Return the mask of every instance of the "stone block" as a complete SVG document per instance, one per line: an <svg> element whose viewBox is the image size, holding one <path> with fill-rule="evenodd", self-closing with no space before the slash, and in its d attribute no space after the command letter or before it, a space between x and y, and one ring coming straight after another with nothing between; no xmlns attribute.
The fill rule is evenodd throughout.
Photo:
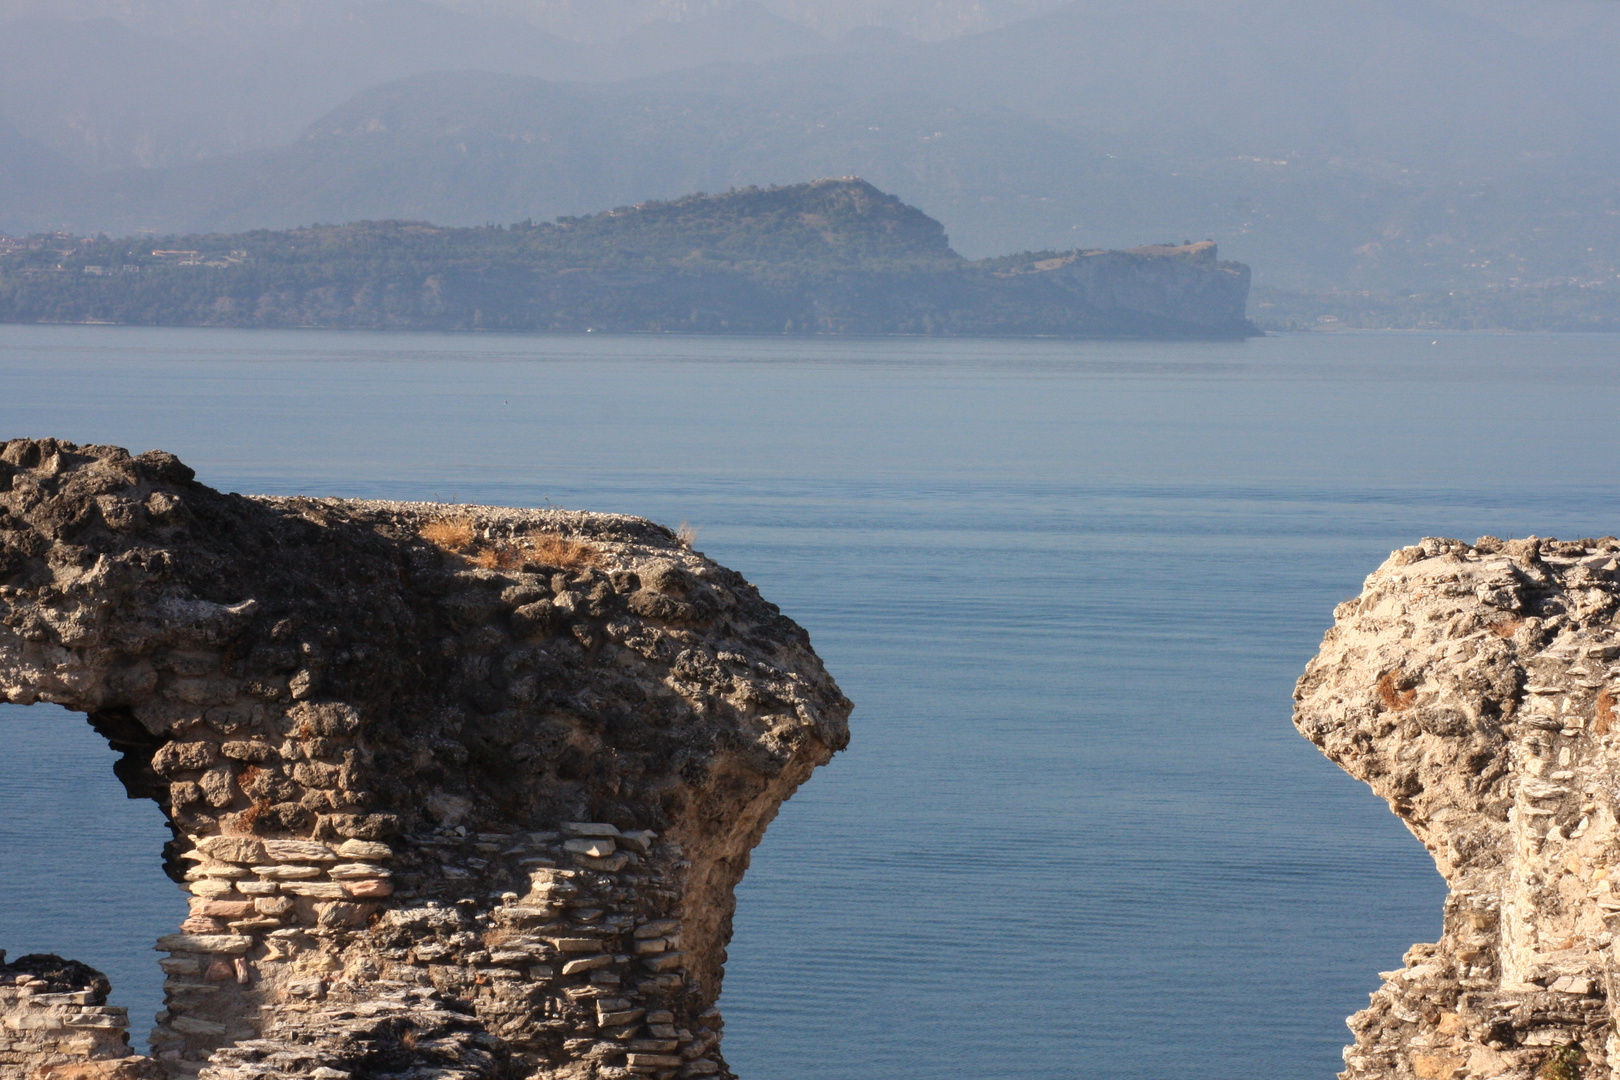
<svg viewBox="0 0 1620 1080"><path fill-rule="evenodd" d="M632 1068L640 1067L659 1068L676 1068L682 1065L683 1061L678 1055L653 1053L629 1053L627 1057L627 1064Z"/></svg>
<svg viewBox="0 0 1620 1080"><path fill-rule="evenodd" d="M394 852L388 845L376 842L353 839L348 839L336 848L336 854L342 858L358 860L388 860L394 858Z"/></svg>
<svg viewBox="0 0 1620 1080"><path fill-rule="evenodd" d="M339 900L347 898L349 894L345 890L342 884L335 882L303 881L288 881L280 883L280 892L290 895L314 899Z"/></svg>
<svg viewBox="0 0 1620 1080"><path fill-rule="evenodd" d="M207 900L193 908L193 914L213 918L228 919L245 917L255 911L255 902L248 900L229 901L221 900Z"/></svg>
<svg viewBox="0 0 1620 1080"><path fill-rule="evenodd" d="M384 879L363 879L342 882L342 889L350 896L360 898L381 898L389 896L394 892L394 886L392 882Z"/></svg>
<svg viewBox="0 0 1620 1080"><path fill-rule="evenodd" d="M561 969L564 976L606 968L612 965L613 961L612 955L597 955L570 961L563 964Z"/></svg>
<svg viewBox="0 0 1620 1080"><path fill-rule="evenodd" d="M188 887L190 892L197 896L216 899L238 895L238 891L232 881L210 878L191 882Z"/></svg>
<svg viewBox="0 0 1620 1080"><path fill-rule="evenodd" d="M226 1035L227 1029L225 1025L200 1018L184 1016L170 1018L167 1026L171 1029L182 1034L203 1037L219 1037Z"/></svg>
<svg viewBox="0 0 1620 1080"><path fill-rule="evenodd" d="M670 972L682 967L684 963L684 953L678 952L668 952L663 954L647 957L642 960L645 967L654 972Z"/></svg>
<svg viewBox="0 0 1620 1080"><path fill-rule="evenodd" d="M303 864L254 865L251 870L263 880L283 881L306 880L321 877L324 870L319 866Z"/></svg>
<svg viewBox="0 0 1620 1080"><path fill-rule="evenodd" d="M156 752L152 760L152 768L161 775L168 776L190 771L199 771L212 765L218 758L217 748L213 743L203 741L181 742L168 742Z"/></svg>
<svg viewBox="0 0 1620 1080"><path fill-rule="evenodd" d="M662 937L679 931L681 927L680 921L667 919L649 921L641 924L635 930L633 936L638 939L646 939Z"/></svg>
<svg viewBox="0 0 1620 1080"><path fill-rule="evenodd" d="M263 843L259 838L240 836L211 836L196 840L197 849L212 859L224 862L247 864L264 861L266 856Z"/></svg>
<svg viewBox="0 0 1620 1080"><path fill-rule="evenodd" d="M328 902L316 904L318 925L325 928L358 927L374 909L374 905L340 902Z"/></svg>
<svg viewBox="0 0 1620 1080"><path fill-rule="evenodd" d="M252 938L241 935L207 935L173 934L159 937L156 948L163 951L210 954L215 953L233 954L246 952L253 944Z"/></svg>
<svg viewBox="0 0 1620 1080"><path fill-rule="evenodd" d="M329 867L326 872L328 876L334 880L341 880L371 878L388 878L393 873L385 867L372 863L355 863L340 863Z"/></svg>
<svg viewBox="0 0 1620 1080"><path fill-rule="evenodd" d="M678 1047L678 1040L672 1039L642 1039L634 1041L629 1045L629 1050L640 1053L670 1053L676 1051Z"/></svg>
<svg viewBox="0 0 1620 1080"><path fill-rule="evenodd" d="M326 845L318 842L282 839L264 840L264 848L269 860L280 863L306 863L335 862L339 857ZM260 867L254 866L255 872L261 872Z"/></svg>

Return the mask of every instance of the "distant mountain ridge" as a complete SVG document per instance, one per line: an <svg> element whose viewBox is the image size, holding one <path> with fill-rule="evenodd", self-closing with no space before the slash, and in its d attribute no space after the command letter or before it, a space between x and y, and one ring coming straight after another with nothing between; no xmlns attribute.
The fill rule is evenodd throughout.
<svg viewBox="0 0 1620 1080"><path fill-rule="evenodd" d="M475 71L590 82L642 76L741 58L757 60L835 51L836 43L749 0L728 4L697 21L655 21L607 42L569 42L511 15L456 11L431 0L308 0L252 5L240 1L223 7L239 9L244 24L235 27L202 5L172 4L149 17L71 18L49 6L15 9L27 12L0 23L8 61L0 67L0 115L29 137L87 169L166 167L286 144L318 118L367 88L424 72ZM112 10L140 5L106 3L84 8Z"/></svg>
<svg viewBox="0 0 1620 1080"><path fill-rule="evenodd" d="M165 238L154 245L102 239L64 251L56 241L0 256L0 321L484 330L797 333L1182 338L1236 338L1256 333L1243 314L1250 280L1247 266L1217 260L1214 243L1156 246L1129 251L1040 252L969 262L952 250L940 223L858 178L837 178L779 188L757 188L643 204L547 223L453 229L412 222L378 222L274 232Z"/></svg>
<svg viewBox="0 0 1620 1080"><path fill-rule="evenodd" d="M1509 286L1558 280L1608 286L1620 282L1620 112L1596 106L1620 95L1620 2L1567 0L1072 0L1001 28L938 42L818 34L781 16L791 3L671 3L694 17L646 21L632 36L580 44L512 16L528 2L470 2L459 12L422 0L94 0L104 5L207 11L250 7L262 16L256 34L146 33L135 23L42 17L4 24L12 47L0 72L0 115L20 135L0 173L27 178L69 162L85 174L45 184L0 175L0 229L93 232L225 231L371 218L421 218L454 225L582 213L611 202L857 173L944 221L961 252L1130 245L1144 236L1217 236L1231 256L1256 265L1268 288L1402 291ZM663 10L663 0L623 0L625 12ZM548 9L586 11L583 1L557 0Z"/></svg>

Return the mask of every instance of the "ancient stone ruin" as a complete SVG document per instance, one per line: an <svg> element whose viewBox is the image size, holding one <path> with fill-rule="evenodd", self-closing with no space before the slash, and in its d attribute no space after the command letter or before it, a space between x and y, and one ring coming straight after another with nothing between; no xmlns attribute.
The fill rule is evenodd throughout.
<svg viewBox="0 0 1620 1080"><path fill-rule="evenodd" d="M165 869L191 896L189 918L158 943L167 980L148 1059L132 1047L100 973L51 955L0 961L0 1079L115 1080L200 1075L204 1080L421 1078L581 1080L731 1076L720 1051L719 993L737 882L780 803L847 742L849 705L800 630L740 576L702 557L668 530L638 518L572 512L229 495L202 486L174 456L44 440L0 442L0 699L55 702L84 714L123 756L115 771L132 794L156 799L172 823Z"/></svg>
<svg viewBox="0 0 1620 1080"><path fill-rule="evenodd" d="M1620 543L1613 538L1561 542L1532 538L1505 542L1485 537L1474 544L1432 539L1397 552L1367 580L1361 595L1336 608L1336 621L1297 687L1295 723L1329 758L1373 788L1426 846L1449 887L1441 940L1415 946L1349 1024L1356 1040L1345 1052L1345 1080L1591 1080L1611 1077L1620 1058L1614 1008L1620 905L1620 629Z"/></svg>

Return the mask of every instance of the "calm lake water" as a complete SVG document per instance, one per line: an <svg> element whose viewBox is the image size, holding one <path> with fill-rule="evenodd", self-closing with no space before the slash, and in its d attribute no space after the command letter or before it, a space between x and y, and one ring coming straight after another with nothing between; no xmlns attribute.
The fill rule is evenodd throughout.
<svg viewBox="0 0 1620 1080"><path fill-rule="evenodd" d="M1620 338L1306 335L1221 344L460 336L0 327L0 436L40 435L174 451L222 490L572 506L694 524L700 550L744 573L803 626L856 706L853 744L783 808L743 882L725 990L728 1057L745 1080L1103 1080L1328 1078L1338 1069L1344 1022L1411 943L1437 937L1443 888L1426 853L1374 796L1321 758L1290 726L1291 686L1341 601L1392 548L1426 535L1599 535L1619 531ZM157 1009L159 976L149 942L184 916L179 891L158 872L164 828L153 805L125 802L105 747L79 718L53 708L0 707L0 949L61 952L104 968L138 1018Z"/></svg>

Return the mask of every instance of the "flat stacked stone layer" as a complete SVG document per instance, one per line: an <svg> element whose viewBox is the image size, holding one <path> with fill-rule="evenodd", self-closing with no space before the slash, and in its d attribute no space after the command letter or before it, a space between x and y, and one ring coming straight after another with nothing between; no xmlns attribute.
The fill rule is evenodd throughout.
<svg viewBox="0 0 1620 1080"><path fill-rule="evenodd" d="M0 951L0 1078L60 1075L60 1066L90 1061L122 1063L133 1055L129 1045L127 1012L107 1005L109 984L104 975L82 964L49 954L28 955L7 965L5 952Z"/></svg>
<svg viewBox="0 0 1620 1080"><path fill-rule="evenodd" d="M1345 1050L1345 1080L1533 1080L1611 1078L1620 1059L1615 1023L1615 974L1620 956L1620 897L1615 881L1620 845L1620 545L1613 537L1568 542L1531 538L1505 542L1486 537L1473 544L1434 538L1398 551L1366 580L1362 594L1336 608L1334 625L1297 686L1295 722L1301 732L1346 771L1371 785L1430 852L1449 887L1441 940L1412 947L1401 970L1385 972L1369 1007L1348 1020L1356 1042Z"/></svg>
<svg viewBox="0 0 1620 1080"><path fill-rule="evenodd" d="M133 794L156 799L174 827L165 866L191 897L188 919L159 941L167 1000L150 1040L157 1069L206 1079L411 1077L660 1078L726 1076L717 1001L737 881L780 802L847 741L849 705L811 650L806 635L738 575L704 558L669 531L640 519L570 512L225 495L200 485L173 456L39 440L0 443L0 699L55 702L83 712L124 756L115 770ZM87 1062L115 1051L85 1044Z"/></svg>

